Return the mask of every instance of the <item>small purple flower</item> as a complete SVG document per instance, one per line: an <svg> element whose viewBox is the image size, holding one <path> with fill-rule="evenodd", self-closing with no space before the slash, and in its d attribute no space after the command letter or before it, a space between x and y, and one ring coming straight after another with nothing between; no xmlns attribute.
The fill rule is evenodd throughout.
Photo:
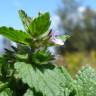
<svg viewBox="0 0 96 96"><path fill-rule="evenodd" d="M57 45L64 45L64 43L61 39L57 38L59 35L59 34L55 32L51 29L49 33L50 38L51 42L52 42Z"/></svg>

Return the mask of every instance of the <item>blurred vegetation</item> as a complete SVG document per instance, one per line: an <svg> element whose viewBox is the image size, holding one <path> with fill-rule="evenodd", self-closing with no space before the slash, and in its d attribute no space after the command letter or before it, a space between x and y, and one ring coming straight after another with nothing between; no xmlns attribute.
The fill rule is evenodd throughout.
<svg viewBox="0 0 96 96"><path fill-rule="evenodd" d="M69 53L65 53L67 54L63 56L59 55L57 60L56 61L57 64L60 65L64 65L68 70L72 76L76 76L75 75L79 69L83 66L87 65L91 65L91 66L96 68L96 51L92 50L94 51L92 51L89 53L83 52L85 51L81 52L77 52Z"/></svg>
<svg viewBox="0 0 96 96"><path fill-rule="evenodd" d="M59 57L57 61L57 64L61 65L64 64L68 69L72 75L74 75L80 67L84 65L89 64L96 67L96 35L96 10L92 9L89 7L81 7L84 9L80 11L81 5L83 5L79 2L82 0L62 0L62 4L61 8L59 7L58 11L57 11L61 21L61 26L64 32L64 34L69 34L71 37L65 43L64 47L60 46L62 47L57 48L58 54L59 52L62 56ZM82 3L84 2L83 0Z"/></svg>
<svg viewBox="0 0 96 96"><path fill-rule="evenodd" d="M91 9L92 8L87 7L86 9L85 7L85 10L81 12L82 11L78 11L80 7L78 3L79 2L75 2L78 0L63 0L63 6L65 6L58 10L58 12L59 16L61 20L63 31L64 29L65 34L69 34L71 36L70 39L68 39L65 45L66 45L64 49L65 50L69 51L67 52L72 51L72 52L75 51L89 51L95 49L96 49L96 36L95 38L96 34L96 11Z"/></svg>

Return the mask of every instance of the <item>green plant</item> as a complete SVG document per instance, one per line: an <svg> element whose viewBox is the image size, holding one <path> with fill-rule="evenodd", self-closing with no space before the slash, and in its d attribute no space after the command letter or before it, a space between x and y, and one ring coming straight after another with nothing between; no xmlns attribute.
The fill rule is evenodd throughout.
<svg viewBox="0 0 96 96"><path fill-rule="evenodd" d="M12 50L5 49L5 54L1 56L0 57L0 96L96 96L95 87L96 89L96 82L95 84L96 78L96 74L95 70L88 66L84 67L78 74L76 77L76 80L73 80L69 74L63 66L59 67L54 64L53 65L54 56L48 51L48 47L57 44L63 45L64 44L62 40L66 41L65 40L67 36L57 36L52 33L52 30L49 31L50 23L50 18L49 13L39 13L38 17L34 18L29 17L23 10L19 10L19 14L22 22L24 26L26 32L25 32L11 28L5 27L0 27L0 34L4 36L17 43L18 47L16 47L16 48L12 46Z"/></svg>

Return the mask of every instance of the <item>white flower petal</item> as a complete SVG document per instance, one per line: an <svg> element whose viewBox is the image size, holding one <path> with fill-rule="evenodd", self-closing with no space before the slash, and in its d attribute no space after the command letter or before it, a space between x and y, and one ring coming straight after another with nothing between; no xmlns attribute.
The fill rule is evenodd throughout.
<svg viewBox="0 0 96 96"><path fill-rule="evenodd" d="M64 45L64 42L60 39L54 38L53 37L51 41L55 44L58 45Z"/></svg>

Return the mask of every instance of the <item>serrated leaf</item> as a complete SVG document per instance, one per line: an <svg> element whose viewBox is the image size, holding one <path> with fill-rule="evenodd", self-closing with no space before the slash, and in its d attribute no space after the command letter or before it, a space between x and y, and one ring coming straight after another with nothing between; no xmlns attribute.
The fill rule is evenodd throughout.
<svg viewBox="0 0 96 96"><path fill-rule="evenodd" d="M28 31L28 27L32 20L31 17L27 16L27 15L24 10L19 10L18 14L19 12L19 16L25 29L27 31Z"/></svg>
<svg viewBox="0 0 96 96"><path fill-rule="evenodd" d="M63 67L56 67L52 69L51 67L51 69L49 68L47 69L46 67L44 70L44 66L42 67L41 65L40 68L36 67L35 68L31 66L33 65L22 63L24 62L19 62L15 63L15 68L18 74L19 78L21 78L25 84L26 82L30 88L35 88L36 92L42 92L44 96L69 96L71 89L70 91L71 87L71 82L72 80L70 76ZM66 92L67 90L67 94ZM65 95L66 94L68 95Z"/></svg>
<svg viewBox="0 0 96 96"><path fill-rule="evenodd" d="M33 20L29 26L29 30L31 35L34 37L38 36L36 37L38 37L45 33L49 28L50 26L51 21L50 23L50 18L49 13L45 13L38 16L38 17L33 19Z"/></svg>
<svg viewBox="0 0 96 96"><path fill-rule="evenodd" d="M8 88L6 88L6 89L1 92L0 91L0 96L12 96L12 91Z"/></svg>
<svg viewBox="0 0 96 96"><path fill-rule="evenodd" d="M2 35L15 42L19 43L28 44L26 45L30 44L26 41L30 39L31 39L30 35L20 30L16 30L12 28L4 27L0 27L0 35Z"/></svg>
<svg viewBox="0 0 96 96"><path fill-rule="evenodd" d="M75 96L96 96L96 70L95 70L92 68L88 66L84 67L79 71L79 72L76 77L77 93L77 95Z"/></svg>
<svg viewBox="0 0 96 96"><path fill-rule="evenodd" d="M25 92L24 96L34 96L33 92L31 91L33 90L28 89L26 93Z"/></svg>

